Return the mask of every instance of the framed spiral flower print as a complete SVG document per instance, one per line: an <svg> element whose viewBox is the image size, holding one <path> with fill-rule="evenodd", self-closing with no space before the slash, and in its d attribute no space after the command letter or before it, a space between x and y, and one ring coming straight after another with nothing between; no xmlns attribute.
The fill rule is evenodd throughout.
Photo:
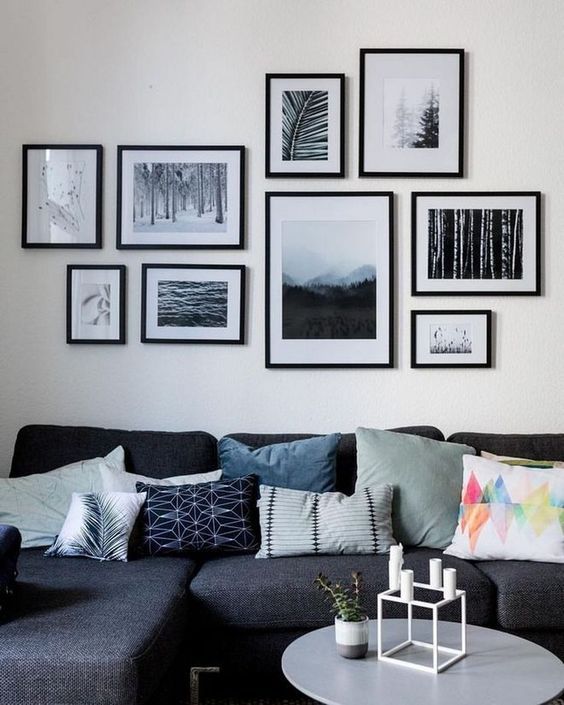
<svg viewBox="0 0 564 705"><path fill-rule="evenodd" d="M345 74L266 74L266 177L344 177Z"/></svg>
<svg viewBox="0 0 564 705"><path fill-rule="evenodd" d="M67 344L86 343L125 344L125 289L126 267L122 265L67 265Z"/></svg>

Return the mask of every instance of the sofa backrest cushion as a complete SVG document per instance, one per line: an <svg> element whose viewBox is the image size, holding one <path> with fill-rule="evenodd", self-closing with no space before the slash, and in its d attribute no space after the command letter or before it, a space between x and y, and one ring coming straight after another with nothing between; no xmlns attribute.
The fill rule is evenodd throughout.
<svg viewBox="0 0 564 705"><path fill-rule="evenodd" d="M85 427L42 425L29 425L22 428L17 435L10 473L10 477L19 477L35 473L43 473L76 461L106 455L120 444L124 448L126 469L131 472L157 478L204 472L218 469L217 442L214 436L205 432L183 432L131 431Z"/></svg>
<svg viewBox="0 0 564 705"><path fill-rule="evenodd" d="M337 469L336 490L348 494L353 494L356 481L357 464L356 459L356 439L354 433L342 434L337 453ZM310 438L320 434L265 434L233 433L228 436L256 449L257 448L276 443L283 443ZM431 426L415 426L389 429L397 432L413 434L440 441L445 441L444 436L440 430Z"/></svg>
<svg viewBox="0 0 564 705"><path fill-rule="evenodd" d="M564 460L564 434L501 434L458 432L451 435L447 440L453 443L461 443L474 447L478 454L483 450L497 455L510 456L540 460L551 460L560 461Z"/></svg>

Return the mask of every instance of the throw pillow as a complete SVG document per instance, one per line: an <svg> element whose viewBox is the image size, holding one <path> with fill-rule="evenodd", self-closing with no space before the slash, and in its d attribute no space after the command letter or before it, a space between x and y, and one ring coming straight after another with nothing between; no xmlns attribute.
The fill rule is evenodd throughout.
<svg viewBox="0 0 564 705"><path fill-rule="evenodd" d="M107 470L107 477L117 472L125 473L124 452L120 445L105 457L76 462L46 473L41 473L15 478L0 478L0 523L15 525L21 531L23 548L48 546L52 543L62 527L70 505L73 492L101 492L106 490L102 470Z"/></svg>
<svg viewBox="0 0 564 705"><path fill-rule="evenodd" d="M432 548L444 548L450 543L456 527L463 473L462 456L476 452L470 446L437 441L417 436L365 428L358 428L356 432L358 467L356 489L390 483L394 490L392 515L394 537L404 545Z"/></svg>
<svg viewBox="0 0 564 705"><path fill-rule="evenodd" d="M136 492L136 484L140 482L157 486L171 486L191 484L196 484L206 482L217 481L221 479L222 471L218 470L205 473L196 473L188 475L175 476L162 479L153 478L129 472L115 472L106 468L102 470L102 475L106 491L117 492Z"/></svg>
<svg viewBox="0 0 564 705"><path fill-rule="evenodd" d="M390 484L363 488L354 495L349 496L336 492L321 494L274 487L261 486L261 497L258 503L259 507L262 542L256 558L274 558L282 556L329 554L384 554L395 543L392 533L391 511L393 490Z"/></svg>
<svg viewBox="0 0 564 705"><path fill-rule="evenodd" d="M480 452L481 457L510 465L515 465L534 468L534 467L541 468L564 468L564 461L540 460L528 459L510 456L501 456L485 451Z"/></svg>
<svg viewBox="0 0 564 705"><path fill-rule="evenodd" d="M153 555L214 551L249 551L258 548L253 516L256 499L255 479L251 476L225 481L188 485L160 487L138 482L137 489L148 496L142 512L142 547L145 553Z"/></svg>
<svg viewBox="0 0 564 705"><path fill-rule="evenodd" d="M285 443L278 443L254 449L231 438L225 437L219 441L219 454L224 478L233 478L252 474L257 477L259 484L318 492L334 491L336 479L336 454L341 435L336 433L330 435Z"/></svg>
<svg viewBox="0 0 564 705"><path fill-rule="evenodd" d="M127 561L129 540L135 521L146 498L145 494L112 492L108 493L73 493L70 508L62 528L54 543L44 554L49 557L76 556L92 558L104 561L108 560Z"/></svg>
<svg viewBox="0 0 564 705"><path fill-rule="evenodd" d="M452 544L446 549L445 554L473 560L525 560L564 563L564 476L561 470L550 468L543 469L512 466L482 458L467 456L464 460L464 482L459 513L459 521Z"/></svg>

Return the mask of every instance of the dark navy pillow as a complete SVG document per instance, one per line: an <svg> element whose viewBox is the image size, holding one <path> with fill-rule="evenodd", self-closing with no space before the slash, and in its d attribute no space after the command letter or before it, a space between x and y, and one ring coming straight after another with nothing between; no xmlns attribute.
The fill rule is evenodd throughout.
<svg viewBox="0 0 564 705"><path fill-rule="evenodd" d="M324 436L284 443L278 443L254 449L229 437L223 437L219 442L219 456L224 478L231 478L254 474L258 479L258 484L319 493L335 491L336 475L336 454L341 435L336 433Z"/></svg>
<svg viewBox="0 0 564 705"><path fill-rule="evenodd" d="M253 475L232 480L202 483L193 485L159 486L138 482L136 486L138 492L147 492L147 498L142 511L142 552L151 555L174 554L196 552L249 551L258 549L256 522L256 481Z"/></svg>

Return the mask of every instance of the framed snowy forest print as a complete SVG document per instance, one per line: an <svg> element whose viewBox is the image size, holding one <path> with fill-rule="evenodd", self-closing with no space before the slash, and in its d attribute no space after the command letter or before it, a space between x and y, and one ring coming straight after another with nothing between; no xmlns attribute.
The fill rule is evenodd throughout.
<svg viewBox="0 0 564 705"><path fill-rule="evenodd" d="M266 194L266 367L312 367L393 367L393 194L389 192L274 192Z"/></svg>
<svg viewBox="0 0 564 705"><path fill-rule="evenodd" d="M359 173L361 177L397 176L408 177L463 177L464 65L464 49L360 49L360 130Z"/></svg>
<svg viewBox="0 0 564 705"><path fill-rule="evenodd" d="M470 192L424 193L412 193L412 295L540 295L540 192Z"/></svg>
<svg viewBox="0 0 564 705"><path fill-rule="evenodd" d="M454 367L473 368L489 368L492 364L491 342L492 310L413 310L411 314L411 368L450 368Z"/></svg>
<svg viewBox="0 0 564 705"><path fill-rule="evenodd" d="M117 245L117 249L174 249L215 248L230 249L243 248L244 217L245 148L241 146L118 146Z"/></svg>
<svg viewBox="0 0 564 705"><path fill-rule="evenodd" d="M67 265L67 343L102 343L125 344L125 287L126 267L122 265Z"/></svg>
<svg viewBox="0 0 564 705"><path fill-rule="evenodd" d="M102 145L23 145L22 248L101 248L102 209Z"/></svg>
<svg viewBox="0 0 564 705"><path fill-rule="evenodd" d="M266 74L266 177L344 177L345 127L345 74Z"/></svg>

